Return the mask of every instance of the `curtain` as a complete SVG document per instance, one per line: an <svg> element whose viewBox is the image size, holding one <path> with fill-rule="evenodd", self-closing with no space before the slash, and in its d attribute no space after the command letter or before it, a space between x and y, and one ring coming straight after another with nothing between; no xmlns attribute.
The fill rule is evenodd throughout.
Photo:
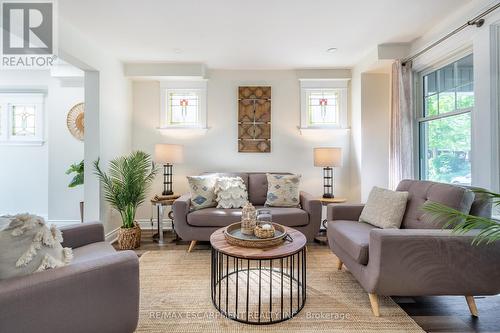
<svg viewBox="0 0 500 333"><path fill-rule="evenodd" d="M392 91L390 141L389 182L390 188L394 189L402 179L410 179L414 178L414 148L413 133L414 129L413 124L414 120L413 101L413 84L412 65L410 61L403 66L400 61L395 61L392 66Z"/></svg>

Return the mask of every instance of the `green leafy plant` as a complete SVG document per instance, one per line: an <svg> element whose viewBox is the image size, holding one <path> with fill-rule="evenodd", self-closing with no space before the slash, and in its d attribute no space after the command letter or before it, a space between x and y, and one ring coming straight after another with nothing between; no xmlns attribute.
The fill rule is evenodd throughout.
<svg viewBox="0 0 500 333"><path fill-rule="evenodd" d="M423 210L430 215L433 221L439 220L447 221L443 226L443 228L453 227L453 233L464 234L474 229L481 229L473 239L471 244L478 245L484 242L487 244L500 240L500 221L493 219L466 214L442 204L434 202L428 202L423 205ZM475 189L474 192L478 195L483 196L485 200L489 200L494 207L500 206L500 194L480 189Z"/></svg>
<svg viewBox="0 0 500 333"><path fill-rule="evenodd" d="M111 161L109 165L109 172L105 173L100 169L99 160L94 161L95 173L99 178L103 186L105 199L120 213L122 220L122 228L130 228L134 227L135 216L138 208L145 200L146 193L152 182L158 170L147 153L140 151L136 151L127 156L120 157Z"/></svg>
<svg viewBox="0 0 500 333"><path fill-rule="evenodd" d="M82 159L82 161L78 163L72 164L66 172L67 176L73 173L75 173L75 175L72 179L68 185L69 188L73 188L77 186L85 184L84 183L84 162Z"/></svg>

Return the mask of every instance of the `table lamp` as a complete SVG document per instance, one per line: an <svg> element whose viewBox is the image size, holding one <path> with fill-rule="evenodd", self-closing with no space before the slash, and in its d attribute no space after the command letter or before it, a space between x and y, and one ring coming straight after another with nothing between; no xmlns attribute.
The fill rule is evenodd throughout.
<svg viewBox="0 0 500 333"><path fill-rule="evenodd" d="M341 148L335 147L325 147L321 148L314 148L314 167L323 167L324 186L324 191L323 198L333 198L333 187L334 179L333 167L342 166L342 152Z"/></svg>
<svg viewBox="0 0 500 333"><path fill-rule="evenodd" d="M183 162L183 149L182 145L168 144L155 144L155 161L158 163L163 165L164 169L164 173L163 190L162 195L166 196L173 194L172 188L173 176L173 164Z"/></svg>

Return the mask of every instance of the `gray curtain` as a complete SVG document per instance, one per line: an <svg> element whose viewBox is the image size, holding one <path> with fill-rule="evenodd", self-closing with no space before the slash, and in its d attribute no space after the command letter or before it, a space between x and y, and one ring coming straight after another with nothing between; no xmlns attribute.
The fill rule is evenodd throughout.
<svg viewBox="0 0 500 333"><path fill-rule="evenodd" d="M413 100L413 84L412 65L410 61L403 66L400 61L395 61L392 66L392 84L391 123L390 142L389 185L393 190L402 179L410 179L414 178L414 156L413 125L414 121Z"/></svg>

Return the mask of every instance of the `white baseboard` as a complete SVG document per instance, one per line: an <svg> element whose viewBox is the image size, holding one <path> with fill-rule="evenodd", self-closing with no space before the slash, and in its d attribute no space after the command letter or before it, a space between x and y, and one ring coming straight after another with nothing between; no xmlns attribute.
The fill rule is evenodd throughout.
<svg viewBox="0 0 500 333"><path fill-rule="evenodd" d="M117 241L118 235L118 230L121 228L119 227L109 232L105 235L105 241L111 244Z"/></svg>
<svg viewBox="0 0 500 333"><path fill-rule="evenodd" d="M157 229L157 221L155 218L152 225L151 222L149 219L140 219L138 220L137 220L139 227L143 230L153 230ZM167 230L172 229L172 221L169 219L163 219L163 230Z"/></svg>

